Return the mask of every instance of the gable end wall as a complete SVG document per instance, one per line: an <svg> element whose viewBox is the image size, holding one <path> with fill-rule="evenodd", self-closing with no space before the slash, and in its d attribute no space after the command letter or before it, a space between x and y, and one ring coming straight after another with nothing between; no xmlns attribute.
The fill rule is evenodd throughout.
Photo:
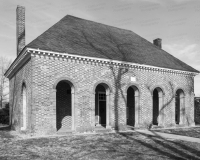
<svg viewBox="0 0 200 160"><path fill-rule="evenodd" d="M27 121L26 119L27 125L26 124L27 128L25 131L26 132L30 132L31 130L31 85L32 87L31 80L31 76L32 72L31 65L31 59L29 59L14 75L9 81L9 93L10 111L10 122L12 129L19 131L21 131L22 123L23 125L22 119L21 117L23 116L22 99L22 84L24 83L26 87L27 96L27 106L26 104L27 110Z"/></svg>

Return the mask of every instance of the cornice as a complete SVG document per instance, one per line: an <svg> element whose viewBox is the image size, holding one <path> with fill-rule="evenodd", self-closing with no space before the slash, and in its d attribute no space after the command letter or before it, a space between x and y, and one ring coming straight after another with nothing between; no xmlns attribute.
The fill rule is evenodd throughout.
<svg viewBox="0 0 200 160"><path fill-rule="evenodd" d="M43 57L43 56L56 59L69 60L73 61L71 62L85 63L93 65L98 65L112 67L124 68L131 69L141 70L149 72L149 71L156 72L164 74L164 73L168 73L176 75L191 76L195 76L199 74L196 72L192 72L177 70L166 68L157 67L153 66L140 64L127 62L123 61L111 60L103 58L97 58L85 56L76 55L65 53L56 52L44 50L37 49L31 48L25 48L20 54L14 61L8 69L5 74L6 77L10 79L16 71L18 71L20 67L24 65L27 61L27 60L31 58L31 56L36 56Z"/></svg>
<svg viewBox="0 0 200 160"><path fill-rule="evenodd" d="M43 56L56 59L65 60L70 60L73 62L85 63L89 64L114 67L126 68L140 70L157 72L162 73L168 73L176 75L193 76L199 75L198 74L197 72L193 72L177 70L166 68L157 67L153 66L140 64L127 62L123 61L112 60L101 58L97 58L85 56L76 55L65 53L56 52L44 50L37 49L31 48L27 48L27 50L30 54L31 52L31 56L36 56L43 57Z"/></svg>
<svg viewBox="0 0 200 160"><path fill-rule="evenodd" d="M30 60L31 55L27 52L27 49L24 49L20 54L14 61L10 66L4 75L8 78L10 79L13 75L14 73L18 71L21 67L22 66L26 63L29 58Z"/></svg>

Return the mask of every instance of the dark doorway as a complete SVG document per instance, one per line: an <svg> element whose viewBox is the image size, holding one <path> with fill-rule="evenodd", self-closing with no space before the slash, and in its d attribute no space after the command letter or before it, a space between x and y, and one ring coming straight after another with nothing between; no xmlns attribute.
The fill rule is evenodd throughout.
<svg viewBox="0 0 200 160"><path fill-rule="evenodd" d="M99 125L106 126L106 90L104 86L100 84L96 87L95 93L96 91L95 98L95 113L96 121L96 125Z"/></svg>
<svg viewBox="0 0 200 160"><path fill-rule="evenodd" d="M135 92L133 88L131 87L129 87L127 91L127 125L134 126L135 124Z"/></svg>
<svg viewBox="0 0 200 160"><path fill-rule="evenodd" d="M154 89L153 94L153 125L158 125L158 121L159 111L159 97L157 89Z"/></svg>
<svg viewBox="0 0 200 160"><path fill-rule="evenodd" d="M177 92L176 94L175 99L175 123L178 124L179 124L180 120L180 96Z"/></svg>
<svg viewBox="0 0 200 160"><path fill-rule="evenodd" d="M64 81L61 81L57 84L56 88L57 92L56 90L56 124L57 130L62 129L60 128L71 129L72 125L72 121L71 106L71 87L68 82Z"/></svg>

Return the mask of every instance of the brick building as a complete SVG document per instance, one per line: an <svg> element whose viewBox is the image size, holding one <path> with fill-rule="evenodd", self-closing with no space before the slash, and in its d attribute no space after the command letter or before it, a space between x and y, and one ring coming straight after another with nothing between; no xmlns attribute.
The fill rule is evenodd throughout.
<svg viewBox="0 0 200 160"><path fill-rule="evenodd" d="M153 44L131 31L117 28L67 15L27 45L25 45L25 8L18 5L17 12L17 57L5 74L10 80L10 122L13 128L19 131L32 132L39 134L50 134L58 132L89 132L96 131L99 127L106 130L115 129L124 130L130 127L147 127L152 126L166 127L194 125L194 76L198 74L198 71L161 49L161 39L154 40Z"/></svg>

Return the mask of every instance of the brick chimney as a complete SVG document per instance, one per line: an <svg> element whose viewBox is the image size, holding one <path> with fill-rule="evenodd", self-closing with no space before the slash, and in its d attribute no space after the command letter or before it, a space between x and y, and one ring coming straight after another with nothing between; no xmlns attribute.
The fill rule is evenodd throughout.
<svg viewBox="0 0 200 160"><path fill-rule="evenodd" d="M16 34L17 48L17 57L21 51L25 46L25 7L21 6L18 5L16 11L16 26L17 26L16 30Z"/></svg>
<svg viewBox="0 0 200 160"><path fill-rule="evenodd" d="M158 38L154 40L153 39L153 44L160 48L162 48L162 39Z"/></svg>

